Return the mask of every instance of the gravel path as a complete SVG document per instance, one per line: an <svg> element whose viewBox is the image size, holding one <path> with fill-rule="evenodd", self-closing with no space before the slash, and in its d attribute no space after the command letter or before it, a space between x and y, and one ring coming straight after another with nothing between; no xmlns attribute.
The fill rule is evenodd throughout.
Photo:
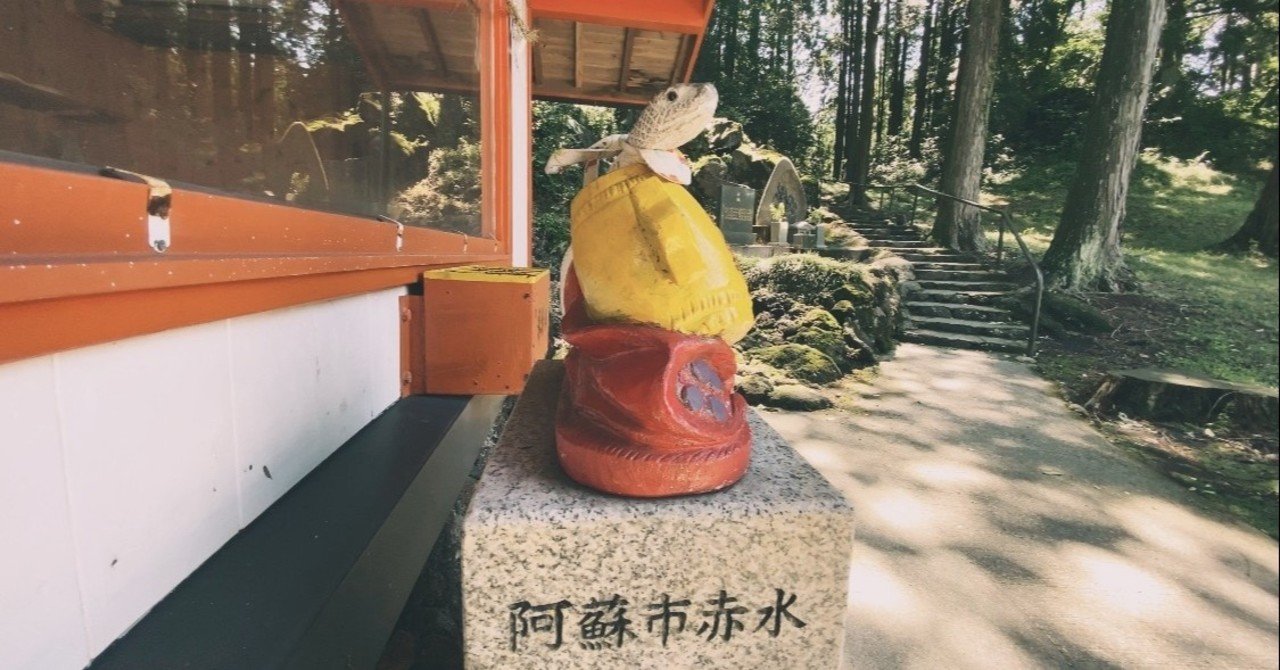
<svg viewBox="0 0 1280 670"><path fill-rule="evenodd" d="M1020 363L995 355L905 344L872 384L856 386L858 409L812 413L764 412L766 419L853 501L859 516L851 570L850 615L844 654L849 668L1018 668L1022 667L1227 668L1277 668L1278 552L1275 541L1251 529L1198 512L1183 489L1113 447L1081 417L1071 413L1049 384Z"/></svg>

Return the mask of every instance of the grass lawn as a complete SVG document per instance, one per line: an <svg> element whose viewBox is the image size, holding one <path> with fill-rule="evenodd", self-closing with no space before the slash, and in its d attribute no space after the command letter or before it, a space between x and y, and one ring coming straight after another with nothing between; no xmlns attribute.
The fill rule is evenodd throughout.
<svg viewBox="0 0 1280 670"><path fill-rule="evenodd" d="M1218 172L1203 164L1170 159L1147 153L1142 156L1131 185L1123 241L1126 258L1142 287L1130 295L1096 294L1085 297L1114 324L1114 332L1063 338L1045 344L1036 364L1041 373L1060 383L1069 400L1083 405L1108 369L1136 367L1173 368L1230 381L1276 386L1278 377L1277 323L1280 318L1280 280L1276 262L1257 254L1227 255L1204 250L1234 233L1253 206L1261 182ZM1273 536L1277 536L1278 490L1275 435L1246 435L1222 426L1160 425L1119 417L1095 417L1114 442L1157 467L1198 495L1206 508L1235 517ZM1031 250L1041 255L1051 240L1074 164L1052 162L992 176L985 187L989 202L1011 206Z"/></svg>
<svg viewBox="0 0 1280 670"><path fill-rule="evenodd" d="M1123 241L1127 260L1142 285L1141 293L1176 310L1172 328L1159 333L1163 346L1154 347L1150 364L1181 369L1226 380L1275 386L1279 382L1280 358L1277 354L1277 322L1280 317L1280 282L1276 262L1259 255L1233 256L1203 250L1233 234L1251 209L1262 183L1215 171L1206 165L1159 157L1148 152L1142 156L1131 185ZM1041 255L1052 237L1074 164L1060 163L996 175L987 185L992 201L1011 205L1031 249Z"/></svg>

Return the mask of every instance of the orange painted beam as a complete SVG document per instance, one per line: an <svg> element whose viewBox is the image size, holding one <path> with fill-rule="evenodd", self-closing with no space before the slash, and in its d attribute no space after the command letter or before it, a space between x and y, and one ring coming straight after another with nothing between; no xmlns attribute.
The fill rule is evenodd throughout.
<svg viewBox="0 0 1280 670"><path fill-rule="evenodd" d="M506 258L505 254L447 254L406 256L337 254L329 256L222 257L214 258L191 257L156 260L145 258L134 260L95 257L51 258L26 258L16 263L0 263L0 303L18 302L162 288L291 277L382 269L471 263Z"/></svg>
<svg viewBox="0 0 1280 670"><path fill-rule="evenodd" d="M489 208L482 216L486 224L485 233L508 245L511 239L512 205L510 200L512 172L511 166L512 146L511 111L511 51L510 19L505 0L481 1L479 47L482 55L480 65L482 142L481 147L482 157L483 205Z"/></svg>
<svg viewBox="0 0 1280 670"><path fill-rule="evenodd" d="M0 303L0 352L0 363L187 326L415 283L424 271L433 266L411 266L398 268L383 268L352 272L274 278L261 280L172 287L14 303Z"/></svg>
<svg viewBox="0 0 1280 670"><path fill-rule="evenodd" d="M530 0L530 10L534 19L541 18L573 21L664 32L674 32L701 35L705 30L713 0L646 0L642 2L633 0Z"/></svg>
<svg viewBox="0 0 1280 670"><path fill-rule="evenodd" d="M399 230L393 223L220 194L174 188L170 210L171 241L166 253L155 253L148 244L146 219L147 187L142 184L94 175L0 161L0 184L4 184L5 194L0 201L0 218L5 224L0 242L0 262L13 262L24 257L140 256L153 259L196 254L212 256L290 254L395 254ZM494 252L495 242L438 230L405 226L401 254Z"/></svg>

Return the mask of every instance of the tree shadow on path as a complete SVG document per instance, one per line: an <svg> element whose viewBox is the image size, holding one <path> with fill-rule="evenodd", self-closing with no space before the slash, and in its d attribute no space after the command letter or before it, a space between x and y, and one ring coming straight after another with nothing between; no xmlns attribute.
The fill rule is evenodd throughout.
<svg viewBox="0 0 1280 670"><path fill-rule="evenodd" d="M1277 543L1257 531L1198 511L1183 489L1112 446L1023 364L989 354L903 345L874 382L858 388L858 412L834 410L810 414L767 412L764 417L853 502L859 516L852 559L846 650L847 667L1115 667L1138 668L1202 667L1273 668L1278 666Z"/></svg>

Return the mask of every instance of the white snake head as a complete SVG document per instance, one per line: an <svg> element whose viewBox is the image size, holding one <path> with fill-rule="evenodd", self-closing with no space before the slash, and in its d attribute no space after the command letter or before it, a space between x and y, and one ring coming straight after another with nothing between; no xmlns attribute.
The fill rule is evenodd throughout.
<svg viewBox="0 0 1280 670"><path fill-rule="evenodd" d="M629 133L628 140L636 148L673 151L698 136L712 122L718 102L718 92L713 84L702 83L698 84L677 84L669 87L655 95Z"/></svg>

